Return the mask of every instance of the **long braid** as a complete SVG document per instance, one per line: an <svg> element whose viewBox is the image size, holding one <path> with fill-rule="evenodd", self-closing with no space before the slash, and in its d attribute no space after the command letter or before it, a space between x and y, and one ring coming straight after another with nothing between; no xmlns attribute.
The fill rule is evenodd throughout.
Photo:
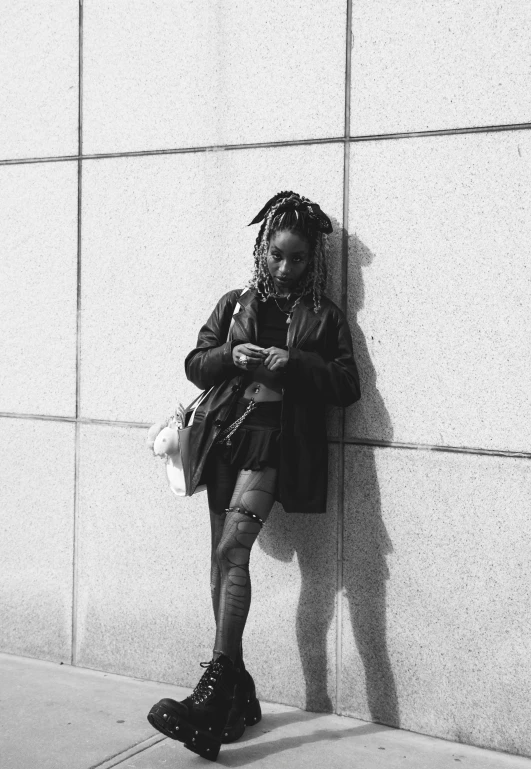
<svg viewBox="0 0 531 769"><path fill-rule="evenodd" d="M253 252L254 258L254 267L249 286L254 289L263 301L276 291L267 266L267 254L271 237L276 231L287 230L301 235L310 242L310 261L302 285L298 287L297 293L299 294L294 306L307 296L312 298L313 310L316 314L320 309L322 297L326 288L328 255L329 253L328 238L325 233L318 231L312 218L303 210L287 210L277 214L277 209L287 202L299 203L311 201L289 190L271 207L263 221L256 239Z"/></svg>

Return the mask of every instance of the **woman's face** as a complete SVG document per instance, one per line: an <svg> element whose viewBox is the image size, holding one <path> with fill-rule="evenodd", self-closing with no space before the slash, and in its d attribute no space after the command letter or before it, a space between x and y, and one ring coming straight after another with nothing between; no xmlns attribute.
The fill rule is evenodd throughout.
<svg viewBox="0 0 531 769"><path fill-rule="evenodd" d="M267 265L276 290L279 295L285 296L292 292L307 270L310 258L310 245L308 241L296 233L284 230L275 232L271 237L267 254Z"/></svg>

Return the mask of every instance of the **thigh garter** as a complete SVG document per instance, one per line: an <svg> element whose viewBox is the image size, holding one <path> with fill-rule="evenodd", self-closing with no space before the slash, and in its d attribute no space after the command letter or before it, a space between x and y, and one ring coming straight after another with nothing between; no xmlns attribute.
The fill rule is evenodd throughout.
<svg viewBox="0 0 531 769"><path fill-rule="evenodd" d="M259 524L262 529L264 521L256 514L248 510L244 507L232 507L226 509L224 513L237 512L243 514Z"/></svg>

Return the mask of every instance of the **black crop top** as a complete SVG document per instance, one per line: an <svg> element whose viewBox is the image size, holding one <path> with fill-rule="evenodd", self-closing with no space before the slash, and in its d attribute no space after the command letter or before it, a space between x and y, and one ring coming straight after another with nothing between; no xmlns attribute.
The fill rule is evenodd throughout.
<svg viewBox="0 0 531 769"><path fill-rule="evenodd" d="M257 344L261 347L266 348L274 346L283 349L287 349L288 315L280 310L274 299L271 297L264 302L260 301L258 305L258 333ZM278 299L278 303L282 307L282 299Z"/></svg>

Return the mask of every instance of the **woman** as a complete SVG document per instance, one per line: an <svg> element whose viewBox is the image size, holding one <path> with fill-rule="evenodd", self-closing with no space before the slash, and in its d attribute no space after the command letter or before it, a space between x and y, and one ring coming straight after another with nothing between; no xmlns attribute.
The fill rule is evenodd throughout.
<svg viewBox="0 0 531 769"><path fill-rule="evenodd" d="M232 290L223 296L199 333L198 344L185 359L186 376L200 389L214 388L196 412L190 442L191 464L189 480L192 492L201 481L207 484L212 536L211 589L216 628L213 658L193 693L181 703L166 698L153 707L148 717L154 727L206 758L216 760L221 742L229 742L241 736L246 726L261 719L253 681L243 664L241 640L250 604L249 554L253 545L276 499L287 512L325 513L327 489L327 441L324 404L347 406L361 397L349 328L340 309L324 295L327 271L328 236L333 227L317 204L288 190L272 197L250 224L262 222L254 250L254 273L247 291Z"/></svg>

